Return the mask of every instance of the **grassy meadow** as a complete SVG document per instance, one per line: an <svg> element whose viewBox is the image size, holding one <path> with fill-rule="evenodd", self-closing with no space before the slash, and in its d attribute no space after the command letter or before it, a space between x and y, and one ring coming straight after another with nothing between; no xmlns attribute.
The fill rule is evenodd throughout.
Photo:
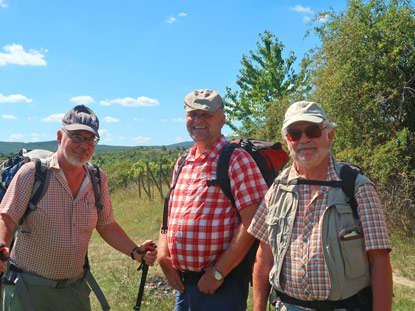
<svg viewBox="0 0 415 311"><path fill-rule="evenodd" d="M103 291L113 311L133 310L136 300L142 272L137 272L138 263L108 246L95 231L90 244L89 255L92 272ZM160 199L150 202L146 199L140 199L136 188L121 189L112 194L112 201L116 219L132 239L139 243L147 239L152 239L157 243L163 208L163 203ZM174 302L174 292L166 285L160 268L157 264L149 269L141 310L154 311L173 310ZM410 280L415 281L415 240L394 234L392 238L393 248L391 255L393 271ZM393 310L400 311L410 311L415 310L415 289L395 283ZM101 310L98 302L92 292L91 294L92 310L96 311ZM248 310L252 310L252 300L250 295Z"/></svg>

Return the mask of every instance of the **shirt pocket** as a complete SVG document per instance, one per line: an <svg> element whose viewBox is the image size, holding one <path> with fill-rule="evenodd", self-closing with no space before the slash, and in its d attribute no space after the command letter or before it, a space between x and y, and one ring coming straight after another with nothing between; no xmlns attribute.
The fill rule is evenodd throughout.
<svg viewBox="0 0 415 311"><path fill-rule="evenodd" d="M84 232L91 232L96 227L98 218L98 213L97 208L95 205L95 198L93 194L88 194L82 202L80 202L79 207L75 209L77 214L76 217L78 225L79 231Z"/></svg>

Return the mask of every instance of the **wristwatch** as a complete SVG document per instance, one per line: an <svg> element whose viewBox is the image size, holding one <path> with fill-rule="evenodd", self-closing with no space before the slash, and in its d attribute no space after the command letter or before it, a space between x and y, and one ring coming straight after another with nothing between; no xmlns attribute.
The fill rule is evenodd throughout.
<svg viewBox="0 0 415 311"><path fill-rule="evenodd" d="M217 281L221 281L225 278L224 277L214 266L213 275L214 273L214 277Z"/></svg>

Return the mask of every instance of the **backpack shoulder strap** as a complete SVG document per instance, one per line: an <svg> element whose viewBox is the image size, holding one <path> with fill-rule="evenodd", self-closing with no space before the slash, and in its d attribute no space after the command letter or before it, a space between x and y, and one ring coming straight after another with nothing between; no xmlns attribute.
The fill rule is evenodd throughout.
<svg viewBox="0 0 415 311"><path fill-rule="evenodd" d="M45 159L34 158L33 160L35 163L35 176L30 199L27 207L25 213L19 222L21 224L26 217L31 211L36 209L37 205L46 192L49 184L50 172L47 164Z"/></svg>
<svg viewBox="0 0 415 311"><path fill-rule="evenodd" d="M228 174L230 159L232 155L234 150L240 146L236 143L227 143L223 148L219 155L216 171L216 180L211 181L211 184L218 184L223 192L229 199L236 209L235 200L232 194L230 183L230 179Z"/></svg>
<svg viewBox="0 0 415 311"><path fill-rule="evenodd" d="M358 204L355 198L355 187L356 179L359 173L356 169L351 168L349 165L345 164L341 167L340 173L340 177L342 181L342 182L341 186L343 191L346 195L348 199L348 203L352 209L354 215L357 220L359 217L357 211Z"/></svg>
<svg viewBox="0 0 415 311"><path fill-rule="evenodd" d="M171 193L174 189L177 183L178 177L185 163L189 150L187 148L182 154L178 162L177 167L176 173L173 179L173 183L169 190L166 194L164 198L164 202L163 217L162 222L161 233L163 234L167 233L168 227L167 225L168 221L168 212L170 196Z"/></svg>
<svg viewBox="0 0 415 311"><path fill-rule="evenodd" d="M102 196L101 188L101 184L100 171L98 166L97 164L88 162L87 165L87 169L90 176L91 181L94 193L95 201L95 205L99 211L102 210L103 207L100 201L101 201L101 194Z"/></svg>
<svg viewBox="0 0 415 311"><path fill-rule="evenodd" d="M343 191L347 198L347 202L350 206L352 210L353 214L356 219L360 219L359 218L357 211L358 204L355 198L355 189L356 179L359 174L358 170L354 169L346 163L342 163L340 170L340 177L341 181L326 181L308 180L300 179L293 181L296 184L302 184L315 185L335 187L339 188L341 187Z"/></svg>

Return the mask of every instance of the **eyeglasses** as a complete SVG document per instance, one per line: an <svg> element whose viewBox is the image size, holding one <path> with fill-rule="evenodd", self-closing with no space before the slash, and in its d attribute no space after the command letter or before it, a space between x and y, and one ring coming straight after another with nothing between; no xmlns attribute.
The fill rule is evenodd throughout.
<svg viewBox="0 0 415 311"><path fill-rule="evenodd" d="M320 128L319 125L315 124L316 125L311 125L304 129L305 130L291 128L287 129L287 132L286 137L287 137L289 141L293 142L298 141L301 139L303 131L309 138L316 138L321 137L322 131L326 128Z"/></svg>
<svg viewBox="0 0 415 311"><path fill-rule="evenodd" d="M95 136L89 137L85 137L79 134L75 133L72 134L65 130L63 130L69 137L70 138L72 142L81 144L82 143L85 141L86 141L88 145L93 146L97 145L100 139Z"/></svg>

